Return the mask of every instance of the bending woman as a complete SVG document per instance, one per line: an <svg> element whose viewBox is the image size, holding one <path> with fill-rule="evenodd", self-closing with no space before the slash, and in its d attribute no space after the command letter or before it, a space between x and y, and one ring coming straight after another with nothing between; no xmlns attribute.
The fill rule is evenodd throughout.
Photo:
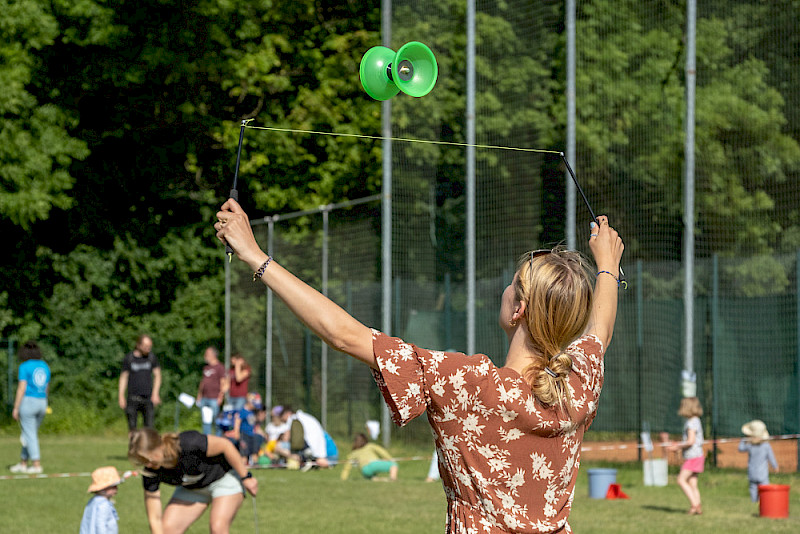
<svg viewBox="0 0 800 534"><path fill-rule="evenodd" d="M595 416L603 379L603 355L611 339L616 316L619 266L624 244L605 216L598 217L599 227L593 222L589 242L597 268L594 287L585 261L578 253L557 249L523 254L511 283L503 292L500 305L500 325L508 337L509 347L504 367L496 367L487 356L426 350L366 327L334 303L292 275L261 250L255 240L247 216L237 202L229 199L217 214L216 237L232 246L238 257L254 270L254 279L260 278L292 311L328 345L369 365L396 424L402 425L425 413L434 431L441 475L448 503L447 533L571 532L568 522L584 433Z"/></svg>
<svg viewBox="0 0 800 534"><path fill-rule="evenodd" d="M210 503L210 532L214 534L228 533L236 513L244 500L244 489L255 496L258 488L258 482L247 469L237 449L228 439L199 433L195 431L161 434L149 427L131 431L128 456L134 464L145 466L141 473L144 487L145 505L151 534L164 534L183 533L203 514ZM159 486L161 482L177 487L162 515Z"/></svg>

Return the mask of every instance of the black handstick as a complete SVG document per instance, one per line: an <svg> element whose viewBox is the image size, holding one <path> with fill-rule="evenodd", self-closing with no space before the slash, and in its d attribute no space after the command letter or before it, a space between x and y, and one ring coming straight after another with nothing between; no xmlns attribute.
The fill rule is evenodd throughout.
<svg viewBox="0 0 800 534"><path fill-rule="evenodd" d="M233 249L230 245L226 243L226 248L225 246L227 257L228 255L229 262L232 261L232 257L234 253ZM230 190L229 197L238 202L239 198L238 197L238 192L235 188Z"/></svg>
<svg viewBox="0 0 800 534"><path fill-rule="evenodd" d="M576 178L576 177L563 152L561 152L560 155L571 177L582 197L585 204L593 219L599 228L600 224L590 205L586 196ZM619 266L619 282L620 286L626 289L628 284L627 283L624 272L621 266Z"/></svg>
<svg viewBox="0 0 800 534"><path fill-rule="evenodd" d="M249 122L254 119L244 119L241 123L237 154L233 184L228 198L231 198L237 202L239 202L237 186L243 140L244 133L246 125ZM230 262L234 253L232 247L226 243L226 253Z"/></svg>

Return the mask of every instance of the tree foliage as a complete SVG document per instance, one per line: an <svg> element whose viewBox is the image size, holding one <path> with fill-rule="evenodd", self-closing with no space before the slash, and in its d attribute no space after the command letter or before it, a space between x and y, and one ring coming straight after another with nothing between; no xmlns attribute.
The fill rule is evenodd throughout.
<svg viewBox="0 0 800 534"><path fill-rule="evenodd" d="M68 209L75 201L69 192L75 182L70 167L73 160L83 160L88 154L86 143L70 135L69 131L77 122L77 115L54 104L50 95L36 96L37 72L42 66L41 52L53 46L58 34L58 24L42 2L12 2L2 1L0 5L0 84L4 87L0 99L0 115L3 119L0 125L0 218L27 230L36 221L47 219L52 209Z"/></svg>
<svg viewBox="0 0 800 534"><path fill-rule="evenodd" d="M241 120L253 119L252 126L380 136L381 107L360 89L357 66L364 51L379 43L379 2L316 0L136 0L0 0L0 208L3 285L0 289L0 330L4 336L45 339L54 358L54 394L79 390L107 421L117 416L113 394L119 361L140 331L152 334L165 367L165 384L171 392L194 388L202 345L222 341L223 254L209 227L232 182ZM793 278L785 262L766 256L800 247L800 212L796 200L800 163L797 69L797 0L764 3L715 1L703 4L697 32L697 171L698 251L754 258L726 269L722 276L744 277L743 295L783 291ZM681 3L594 0L579 3L578 164L588 195L622 227L649 226L666 236L661 241L626 236L628 258L674 261L681 247L685 33L684 7ZM477 13L477 138L557 150L563 148L564 116L563 3L542 1L532 12L513 2L501 2ZM239 176L242 201L252 215L300 210L377 193L381 185L381 147L378 141L247 128ZM395 134L465 143L465 5L455 0L396 6L393 48L415 39L432 46L440 65L435 92L423 99L397 98L392 102ZM402 251L412 262L433 264L433 278L460 272L463 261L464 153L460 148L395 144L396 156L405 162L403 187L412 206L403 228L432 242ZM508 191L521 165L511 156L483 150L477 163ZM548 190L548 174L563 174L544 157L526 170ZM534 231L544 237L558 237L561 214L557 208ZM285 237L300 243L318 229L303 217ZM522 200L505 207L504 221L534 209ZM374 213L366 209L353 215L374 224ZM495 273L505 259L497 257L484 268ZM664 280L665 295L678 285Z"/></svg>

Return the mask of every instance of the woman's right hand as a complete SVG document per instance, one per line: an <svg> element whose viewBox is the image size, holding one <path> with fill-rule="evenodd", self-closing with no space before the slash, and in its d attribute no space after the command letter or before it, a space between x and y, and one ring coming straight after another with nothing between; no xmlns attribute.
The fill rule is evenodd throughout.
<svg viewBox="0 0 800 534"><path fill-rule="evenodd" d="M611 272L615 277L619 278L619 265L624 249L624 243L615 230L608 225L608 216L602 215L597 218L597 223L591 222L591 232L589 243L598 271L605 270Z"/></svg>
<svg viewBox="0 0 800 534"><path fill-rule="evenodd" d="M255 270L264 262L267 256L261 249L256 241L246 213L234 199L229 199L222 206L220 210L216 215L218 220L214 225L217 238L231 247L239 258L248 264Z"/></svg>

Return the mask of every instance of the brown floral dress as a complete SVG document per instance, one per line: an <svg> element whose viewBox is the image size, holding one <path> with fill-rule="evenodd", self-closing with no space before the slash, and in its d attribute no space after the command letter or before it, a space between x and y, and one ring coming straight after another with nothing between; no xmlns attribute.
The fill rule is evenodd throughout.
<svg viewBox="0 0 800 534"><path fill-rule="evenodd" d="M515 370L495 366L487 356L425 350L373 330L373 348L379 370L373 370L374 377L391 412L393 421L401 426L425 412L434 433L442 480L448 503L447 533L460 534L538 533L571 532L568 521L580 459L580 451L584 433L594 418L603 381L603 346L595 335L586 335L573 342L566 352L574 359L569 381L576 418L572 423L564 412L543 405L533 395L529 386Z"/></svg>

